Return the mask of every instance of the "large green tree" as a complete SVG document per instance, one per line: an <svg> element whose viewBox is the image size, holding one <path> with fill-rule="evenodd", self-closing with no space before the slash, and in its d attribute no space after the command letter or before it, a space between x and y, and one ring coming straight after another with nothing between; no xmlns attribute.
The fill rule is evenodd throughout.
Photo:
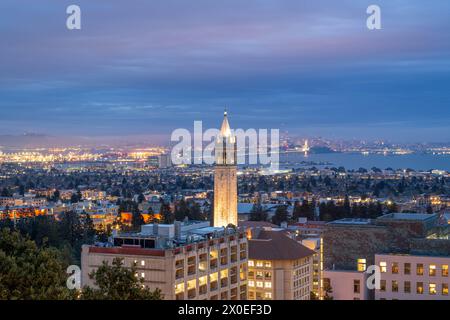
<svg viewBox="0 0 450 320"><path fill-rule="evenodd" d="M161 300L162 296L159 289L152 291L143 285L143 279L136 276L136 267L127 268L123 266L122 258L115 258L110 266L109 262L104 261L103 264L89 275L92 280L94 280L95 288L85 287L82 290L81 299L92 300Z"/></svg>
<svg viewBox="0 0 450 320"><path fill-rule="evenodd" d="M0 299L9 299L13 300L22 299L31 300L52 299L73 299L75 292L69 290L66 286L67 275L65 271L67 266L62 261L59 251L54 248L39 248L35 242L22 236L19 232L12 231L8 228L4 228L0 230Z"/></svg>

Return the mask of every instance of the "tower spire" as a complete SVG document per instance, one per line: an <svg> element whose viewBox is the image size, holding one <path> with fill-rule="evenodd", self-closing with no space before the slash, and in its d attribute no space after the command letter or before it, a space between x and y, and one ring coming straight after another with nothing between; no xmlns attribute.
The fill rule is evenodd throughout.
<svg viewBox="0 0 450 320"><path fill-rule="evenodd" d="M230 137L231 135L231 131L228 120L227 116L227 112L225 108L223 121L221 126L220 135L223 137Z"/></svg>

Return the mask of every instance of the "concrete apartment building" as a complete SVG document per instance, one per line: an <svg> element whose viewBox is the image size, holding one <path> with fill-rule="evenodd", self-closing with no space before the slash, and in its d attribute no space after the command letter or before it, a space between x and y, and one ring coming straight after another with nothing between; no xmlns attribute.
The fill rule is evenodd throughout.
<svg viewBox="0 0 450 320"><path fill-rule="evenodd" d="M449 275L450 257L443 257L412 255L391 254L376 254L375 259L376 265L380 267L381 273L381 288L375 291L375 300L450 300L449 289L450 280Z"/></svg>
<svg viewBox="0 0 450 320"><path fill-rule="evenodd" d="M289 236L284 229L260 228L256 228L251 231L251 239L248 240L249 248L248 275L248 298L251 300L309 300L313 285L313 257L315 252L309 249Z"/></svg>
<svg viewBox="0 0 450 320"><path fill-rule="evenodd" d="M166 300L236 300L247 299L247 271L248 243L244 232L231 228L222 228L210 227L208 222L177 222L171 225L157 224L142 225L141 232L135 233L124 233L114 236L114 245L108 247L84 245L82 252L82 285L94 286L93 281L89 278L89 274L101 265L103 261L112 262L115 257L123 258L125 267L135 264L137 268L136 276L144 278L144 284L152 290L159 288Z"/></svg>

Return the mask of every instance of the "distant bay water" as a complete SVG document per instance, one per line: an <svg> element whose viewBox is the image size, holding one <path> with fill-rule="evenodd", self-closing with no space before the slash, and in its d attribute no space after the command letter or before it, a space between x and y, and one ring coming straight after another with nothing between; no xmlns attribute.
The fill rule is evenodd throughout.
<svg viewBox="0 0 450 320"><path fill-rule="evenodd" d="M375 167L382 169L390 168L395 169L405 169L409 168L417 171L424 170L422 171L433 169L450 171L450 155L417 154L397 155L392 155L370 154L366 155L355 153L334 153L312 154L306 155L300 152L280 153L280 165L286 167L309 167L313 166L320 167L344 167L347 169L355 169L364 168L368 169Z"/></svg>

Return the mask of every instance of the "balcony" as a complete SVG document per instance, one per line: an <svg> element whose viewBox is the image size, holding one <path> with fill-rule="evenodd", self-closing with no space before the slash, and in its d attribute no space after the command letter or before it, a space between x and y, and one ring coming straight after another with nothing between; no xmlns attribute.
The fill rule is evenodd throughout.
<svg viewBox="0 0 450 320"><path fill-rule="evenodd" d="M218 289L218 282L216 281L212 281L214 282L210 282L210 291L214 291Z"/></svg>
<svg viewBox="0 0 450 320"><path fill-rule="evenodd" d="M221 281L221 288L227 287L228 285L228 278L222 278Z"/></svg>
<svg viewBox="0 0 450 320"><path fill-rule="evenodd" d="M184 292L182 292L177 294L176 295L176 300L184 300Z"/></svg>
<svg viewBox="0 0 450 320"><path fill-rule="evenodd" d="M188 268L188 275L191 276L189 275L194 275L196 272L196 266L194 265L190 266Z"/></svg>
<svg viewBox="0 0 450 320"><path fill-rule="evenodd" d="M206 285L201 285L199 288L199 295L202 295L207 293L207 285L205 284Z"/></svg>
<svg viewBox="0 0 450 320"><path fill-rule="evenodd" d="M184 266L184 260L177 260L175 264L176 269L177 268L180 268Z"/></svg>
<svg viewBox="0 0 450 320"><path fill-rule="evenodd" d="M227 265L228 264L228 260L226 256L223 257L222 256L220 260L221 262L222 267L223 265Z"/></svg>
<svg viewBox="0 0 450 320"><path fill-rule="evenodd" d="M178 279L183 278L184 276L184 269L177 269L176 271L175 278Z"/></svg>
<svg viewBox="0 0 450 320"><path fill-rule="evenodd" d="M189 290L188 291L188 299L192 299L196 297L196 289L194 288Z"/></svg>

